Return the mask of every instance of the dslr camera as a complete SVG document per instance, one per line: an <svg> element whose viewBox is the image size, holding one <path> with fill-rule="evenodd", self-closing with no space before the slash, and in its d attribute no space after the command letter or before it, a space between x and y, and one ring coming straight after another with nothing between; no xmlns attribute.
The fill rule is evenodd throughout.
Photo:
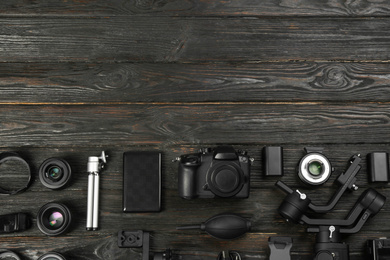
<svg viewBox="0 0 390 260"><path fill-rule="evenodd" d="M178 183L179 195L186 199L223 197L224 198L248 198L250 190L250 170L253 159L248 156L246 151L237 151L231 146L221 146L214 148L202 148L198 153L182 155L176 159L179 161L178 178Z"/></svg>

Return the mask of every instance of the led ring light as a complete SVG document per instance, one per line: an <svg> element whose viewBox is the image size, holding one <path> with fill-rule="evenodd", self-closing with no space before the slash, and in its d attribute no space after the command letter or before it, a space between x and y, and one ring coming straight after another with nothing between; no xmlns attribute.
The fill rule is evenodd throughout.
<svg viewBox="0 0 390 260"><path fill-rule="evenodd" d="M300 162L298 174L301 180L306 183L312 185L320 185L324 183L328 180L332 173L332 169L331 165L329 161L323 154L317 153L309 153L303 157Z"/></svg>

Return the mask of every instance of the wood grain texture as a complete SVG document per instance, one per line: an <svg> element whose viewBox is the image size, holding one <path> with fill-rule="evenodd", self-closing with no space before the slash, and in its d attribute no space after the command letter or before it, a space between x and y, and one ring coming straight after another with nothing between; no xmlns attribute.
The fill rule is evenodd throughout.
<svg viewBox="0 0 390 260"><path fill-rule="evenodd" d="M0 87L2 91L0 98L0 103L83 103L88 104L110 102L108 103L139 102L312 102L318 101L339 102L373 101L390 102L390 65L386 63L375 63L295 62L285 63L280 63L240 64L180 64L124 63L118 64L96 63L92 64L76 63L0 63Z"/></svg>
<svg viewBox="0 0 390 260"><path fill-rule="evenodd" d="M124 259L140 259L140 249L118 249L117 244L117 231L121 229L130 230L144 229L151 232L152 251L158 252L170 247L184 256L182 260L214 260L220 250L236 249L243 253L244 259L266 259L268 252L267 240L270 235L286 235L294 237L293 260L309 260L315 235L305 233L305 226L285 222L278 214L276 210L285 195L273 186L278 178L269 178L262 176L261 146L236 146L237 149L244 149L255 158L251 178L252 186L250 198L243 200L228 199L198 200L182 200L177 193L177 163L172 163L170 159L184 153L194 152L201 145L173 146L168 147L152 146L133 146L123 147L101 146L86 148L29 148L15 147L11 149L20 153L32 166L35 179L28 191L18 195L7 197L0 202L3 214L19 211L28 212L34 219L39 207L50 201L62 202L69 206L74 216L74 220L70 232L65 235L53 238L47 238L36 228L36 221L31 229L22 233L0 236L2 247L14 250L24 257L34 259L48 251L56 251L62 253L71 259ZM328 218L344 218L362 192L368 187L376 187L384 196L389 196L389 187L379 184L370 186L367 181L367 168L365 154L377 150L389 151L388 145L377 145L361 144L345 145L337 144L324 146L324 153L329 159L336 170L330 180L320 189L309 189L300 183L295 172L295 168L304 153L302 148L295 144L284 146L285 162L285 174L282 180L306 193L316 204L324 204L331 196L338 186L332 184L338 174L346 169L348 160L353 154L362 153L362 168L357 177L358 191L345 195L332 213L327 215ZM161 213L130 214L121 213L122 189L122 153L128 150L158 150L163 152L163 189L163 209ZM253 226L252 231L240 239L232 241L220 241L210 237L199 231L176 231L175 226L201 222L213 215L224 212L233 212L251 219ZM100 230L95 232L85 232L87 184L86 164L88 156L99 154L102 149L106 150L110 157L101 179L101 207ZM73 169L72 183L64 189L55 191L45 188L39 181L36 171L43 160L53 156L67 160ZM381 212L372 220L366 224L361 232L344 237L351 247L351 259L362 259L363 245L366 240L390 231L385 226L390 209L390 205L385 205Z"/></svg>
<svg viewBox="0 0 390 260"><path fill-rule="evenodd" d="M289 0L266 0L262 1L240 0L231 0L227 1L215 0L200 1L188 0L121 0L109 1L99 0L95 1L87 0L61 1L51 1L37 0L33 2L28 2L21 0L15 0L11 1L3 1L0 5L0 14L7 15L98 15L111 16L126 15L159 16L388 16L390 13L390 6L388 2L384 0L371 1L367 0L353 1L331 0L324 1L318 0L303 0L299 1Z"/></svg>
<svg viewBox="0 0 390 260"><path fill-rule="evenodd" d="M241 62L306 60L313 61L390 61L390 48L389 44L390 18L367 19L319 18L314 19L296 18L277 19L235 18L226 19L214 18L167 18L151 19L147 17L81 18L68 19L64 18L37 18L26 19L20 18L0 19L0 44L1 48L0 57L1 62L63 62L67 61L100 62L212 62L218 61Z"/></svg>
<svg viewBox="0 0 390 260"><path fill-rule="evenodd" d="M79 146L120 144L125 145L166 145L226 143L237 144L288 144L300 142L315 143L389 143L388 138L382 138L389 135L389 125L390 109L388 104L375 103L346 105L342 104L330 104L326 102L295 104L286 103L276 104L231 104L221 105L199 104L177 105L145 105L87 106L2 106L0 112L0 122L2 130L0 135L2 147L13 146L38 146L42 147L55 146ZM347 133L349 138L344 138Z"/></svg>
<svg viewBox="0 0 390 260"><path fill-rule="evenodd" d="M304 225L287 223L276 211L285 195L273 185L279 179L304 192L317 204L324 204L337 188L332 183L345 168L352 154L362 154L362 168L357 177L358 190L344 195L340 202L326 218L344 218L366 188L375 188L385 196L390 196L388 184L368 183L366 154L375 151L389 151L390 123L390 2L383 0L266 0L262 1L236 0L111 0L34 1L12 0L0 2L0 151L18 151L31 165L34 179L26 193L0 198L0 214L27 212L35 220L38 209L49 201L63 202L71 208L74 218L70 232L62 236L48 239L39 231L34 220L32 228L24 232L0 236L1 247L15 251L25 259L36 260L47 251L58 251L73 260L141 260L141 249L120 249L117 245L117 232L121 229L151 231L151 250L158 253L170 247L182 255L182 260L214 260L221 250L239 250L245 260L268 260L268 236L291 236L294 240L292 260L310 260L316 235L306 233ZM251 193L249 199L182 200L177 191L178 165L170 161L179 155L196 151L201 147L214 147L222 144L232 144L237 149L245 150L255 159L251 176ZM122 155L124 151L159 151L163 153L162 213L122 214ZM203 222L214 214L233 212L251 219L253 226L252 231L235 241L219 241L199 231L177 231L176 226ZM101 179L100 231L85 232L87 193L86 165L88 156L100 154L103 149L109 154L108 163ZM328 182L319 189L304 187L297 178L296 167L303 154L303 146L322 146L336 171ZM368 259L364 251L366 239L388 236L390 208L388 202L379 214L367 223L359 233L342 237L350 246L350 260ZM64 189L53 191L40 184L37 172L42 162L51 156L66 159L72 167L72 182ZM284 177L268 178L262 175L262 149L264 145L280 145L284 147ZM13 188L20 186L26 179L18 167L2 164L0 168L0 187Z"/></svg>

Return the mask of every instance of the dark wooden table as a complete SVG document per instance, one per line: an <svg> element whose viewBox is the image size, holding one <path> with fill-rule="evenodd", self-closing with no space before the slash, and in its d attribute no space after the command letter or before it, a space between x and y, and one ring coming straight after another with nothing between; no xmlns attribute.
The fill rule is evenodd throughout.
<svg viewBox="0 0 390 260"><path fill-rule="evenodd" d="M11 0L0 2L0 151L17 151L31 163L34 177L33 183L27 191L18 195L0 197L1 214L28 211L34 218L40 206L51 201L67 203L75 216L70 233L58 237L47 237L38 230L35 223L29 231L0 236L1 247L16 252L25 259L35 259L49 251L61 252L69 259L141 259L141 249L118 249L117 233L120 229L151 231L151 250L158 253L169 247L189 260L213 260L221 250L239 250L244 259L268 259L268 236L291 236L294 240L292 259L310 260L316 235L305 233L306 226L285 222L276 211L285 195L273 186L279 178L265 178L262 173L261 150L264 145L284 146L285 174L282 180L304 191L318 204L325 203L336 188L332 183L338 174L346 169L348 160L353 154L360 153L363 158L362 169L358 175L358 191L344 196L328 218L344 218L362 192L369 187L377 188L385 196L390 196L390 190L386 184L368 184L365 154L375 151L390 151L390 3L384 0L337 1L303 0L226 1L160 0L114 0L35 1ZM249 199L182 200L177 193L177 164L170 161L177 156L204 147L214 147L221 144L230 144L239 149L247 150L255 159L251 179L251 193ZM163 209L162 213L122 214L122 152L139 150L161 151L163 155ZM216 213L233 212L252 219L253 231L235 241L219 241L199 231L176 231L176 225L200 223ZM322 146L336 170L329 182L315 190L306 189L298 180L295 169L305 146ZM85 231L87 192L87 156L98 155L105 149L110 157L101 181L100 231L90 232ZM351 260L364 259L365 240L390 235L389 205L385 205L381 212L367 223L359 233L344 237L344 241L350 244ZM37 173L40 164L49 157L65 158L71 165L74 174L71 185L60 191L49 190L40 183ZM2 188L14 183L11 176L2 176Z"/></svg>

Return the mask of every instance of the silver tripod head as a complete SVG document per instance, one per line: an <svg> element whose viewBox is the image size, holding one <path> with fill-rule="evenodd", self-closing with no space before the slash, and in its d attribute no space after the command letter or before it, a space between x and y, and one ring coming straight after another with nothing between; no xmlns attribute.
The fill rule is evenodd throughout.
<svg viewBox="0 0 390 260"><path fill-rule="evenodd" d="M88 173L99 173L104 167L107 161L106 159L108 156L104 154L106 153L103 150L100 156L92 156L88 157L88 161L87 168Z"/></svg>

